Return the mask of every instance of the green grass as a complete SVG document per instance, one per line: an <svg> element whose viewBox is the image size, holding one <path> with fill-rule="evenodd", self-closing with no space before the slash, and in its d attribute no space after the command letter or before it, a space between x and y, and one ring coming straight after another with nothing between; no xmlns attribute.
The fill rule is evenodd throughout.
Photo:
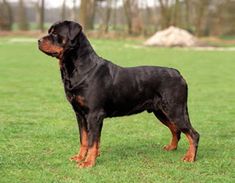
<svg viewBox="0 0 235 183"><path fill-rule="evenodd" d="M188 144L183 134L177 151L171 152L162 151L162 147L170 141L170 131L158 121L152 114L144 113L128 117L106 119L104 125L102 136L101 156L97 159L97 165L90 169L78 169L75 163L69 161L70 156L74 155L79 147L78 132L74 114L64 95L57 61L39 52L37 48L37 42L28 42L14 41L10 38L0 38L0 179L0 183L27 182L67 182L81 183L92 182L106 182L110 183L121 182L220 182L235 182L235 83L235 52L197 51L181 49L143 48L136 46L138 42L128 41L93 40L94 47L100 55L122 66L149 65L157 65L177 68L187 80L189 87L189 109L192 125L201 133L201 140L199 146L197 163L185 163L180 160L188 149Z"/></svg>

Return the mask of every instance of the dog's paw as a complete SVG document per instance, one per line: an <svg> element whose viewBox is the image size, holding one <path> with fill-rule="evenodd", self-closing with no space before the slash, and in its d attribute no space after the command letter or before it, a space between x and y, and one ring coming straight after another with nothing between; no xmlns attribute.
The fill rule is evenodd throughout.
<svg viewBox="0 0 235 183"><path fill-rule="evenodd" d="M189 154L187 153L183 158L182 160L185 162L194 162L195 160L195 156L193 154Z"/></svg>
<svg viewBox="0 0 235 183"><path fill-rule="evenodd" d="M165 145L163 148L164 150L169 151L176 150L178 148L175 146L169 145Z"/></svg>
<svg viewBox="0 0 235 183"><path fill-rule="evenodd" d="M95 166L95 162L91 161L85 161L80 163L79 162L79 166L78 164L79 168L90 168L94 166Z"/></svg>
<svg viewBox="0 0 235 183"><path fill-rule="evenodd" d="M78 163L84 160L85 158L85 157L78 155L76 155L72 157L71 156L70 161L76 161Z"/></svg>

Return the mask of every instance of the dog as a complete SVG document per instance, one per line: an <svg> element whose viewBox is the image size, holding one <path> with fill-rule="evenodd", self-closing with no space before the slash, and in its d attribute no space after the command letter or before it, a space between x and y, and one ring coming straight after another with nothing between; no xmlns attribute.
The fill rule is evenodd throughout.
<svg viewBox="0 0 235 183"><path fill-rule="evenodd" d="M38 45L40 50L49 56L56 57L59 61L60 70L66 96L76 115L80 134L80 152L70 159L77 162L79 167L83 168L95 166L96 159L100 154L100 140L102 127L104 118L136 114L145 111L152 113L166 126L170 129L172 136L171 142L163 148L167 151L176 150L182 132L185 134L189 142L189 147L187 152L182 161L195 162L196 158L199 140L199 134L192 126L190 122L187 106L187 100L188 90L186 82L179 72L175 69L166 67L146 66L131 67L127 68L116 65L109 61L102 58L97 55L84 33L80 24L72 21L61 21L53 24L49 29L47 35L38 40Z"/></svg>

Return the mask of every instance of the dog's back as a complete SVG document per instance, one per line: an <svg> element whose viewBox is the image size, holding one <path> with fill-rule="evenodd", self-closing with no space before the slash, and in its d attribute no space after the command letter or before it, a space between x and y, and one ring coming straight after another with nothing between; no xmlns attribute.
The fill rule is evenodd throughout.
<svg viewBox="0 0 235 183"><path fill-rule="evenodd" d="M104 81L97 86L96 91L99 90L100 96L99 100L103 99L102 103L106 113L108 117L117 116L128 115L141 112L145 110L149 111L153 111L156 107L160 108L167 92L169 92L176 87L175 93L181 84L181 95L185 95L187 91L186 83L183 78L177 70L171 68L152 66L127 67L127 68L118 66L110 62L104 60L102 66L95 72L103 74L98 78L94 79Z"/></svg>

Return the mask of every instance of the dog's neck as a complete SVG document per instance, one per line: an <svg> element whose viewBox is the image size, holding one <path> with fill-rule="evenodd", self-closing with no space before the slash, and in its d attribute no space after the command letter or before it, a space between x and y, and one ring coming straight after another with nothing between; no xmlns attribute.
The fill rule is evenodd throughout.
<svg viewBox="0 0 235 183"><path fill-rule="evenodd" d="M97 59L94 59L99 57L96 53L92 47L90 43L83 32L81 32L78 37L74 42L75 45L71 48L70 48L68 52L64 53L63 57L61 60L61 62L62 66L66 67L66 65L74 65L74 67L78 67L82 68L86 67L87 68L91 67L95 64L96 64Z"/></svg>
<svg viewBox="0 0 235 183"><path fill-rule="evenodd" d="M78 57L82 58L83 57L87 55L91 55L92 54L97 56L97 55L91 45L89 41L83 32L80 32L79 36L78 37L78 47L77 51Z"/></svg>
<svg viewBox="0 0 235 183"><path fill-rule="evenodd" d="M70 50L66 53L64 54L62 59L60 62L60 67L63 81L66 86L67 84L67 88L71 88L77 87L74 85L77 85L82 82L83 79L86 78L90 71L94 69L101 61L96 53L92 47L90 43L86 37L83 32L81 32L76 43L75 47ZM68 83L69 81L73 81L73 83Z"/></svg>

